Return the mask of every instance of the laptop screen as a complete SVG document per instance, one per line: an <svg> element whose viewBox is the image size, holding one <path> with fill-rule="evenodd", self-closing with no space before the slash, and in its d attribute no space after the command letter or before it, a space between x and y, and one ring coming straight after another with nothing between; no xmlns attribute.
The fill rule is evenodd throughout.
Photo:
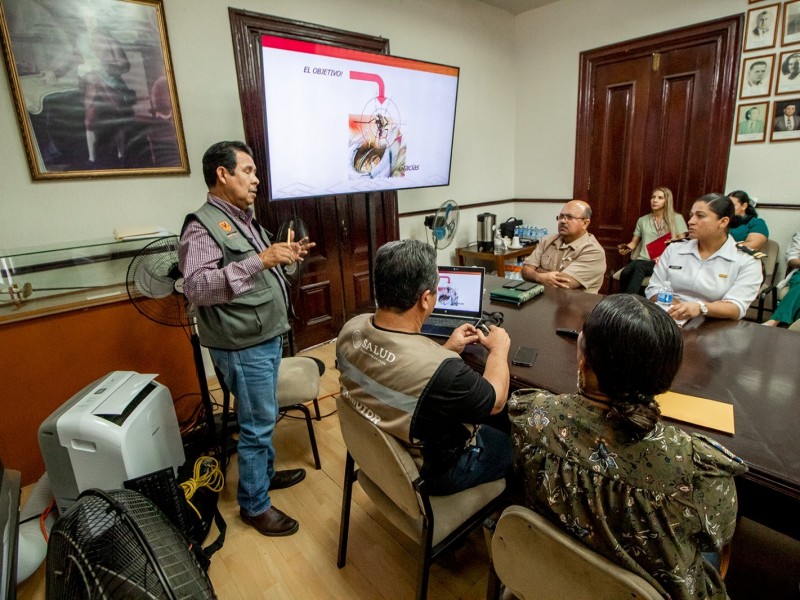
<svg viewBox="0 0 800 600"><path fill-rule="evenodd" d="M484 269L480 267L458 267L440 266L437 302L433 311L433 315L446 316L472 317L481 318L484 285Z"/></svg>

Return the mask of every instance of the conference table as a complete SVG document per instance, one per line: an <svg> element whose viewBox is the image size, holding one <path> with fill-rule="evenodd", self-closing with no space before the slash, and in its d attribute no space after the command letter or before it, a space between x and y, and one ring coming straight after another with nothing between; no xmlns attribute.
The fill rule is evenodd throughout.
<svg viewBox="0 0 800 600"><path fill-rule="evenodd" d="M704 433L715 439L747 463L749 472L736 478L741 514L800 540L800 378L800 333L744 321L721 320L699 317L683 325L684 359L672 387L674 392L733 404L735 431L733 435L684 423L674 423L687 431ZM516 389L536 387L559 393L575 392L577 371L576 340L557 334L556 328L581 329L587 315L603 296L578 291L550 289L521 306L490 300L489 292L506 282L500 277L486 276L484 311L500 311L504 314L503 326L511 336L511 355L520 345L538 348L538 355L532 367L511 365L511 388ZM481 370L485 362L486 350L472 345L463 352L465 360Z"/></svg>

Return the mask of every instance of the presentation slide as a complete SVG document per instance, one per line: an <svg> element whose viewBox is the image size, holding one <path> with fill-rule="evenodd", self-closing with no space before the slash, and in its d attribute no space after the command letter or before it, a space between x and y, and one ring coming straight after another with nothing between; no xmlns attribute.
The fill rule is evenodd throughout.
<svg viewBox="0 0 800 600"><path fill-rule="evenodd" d="M435 310L440 311L451 311L479 313L481 309L481 302L483 291L483 278L481 272L457 271L440 271L437 299Z"/></svg>
<svg viewBox="0 0 800 600"><path fill-rule="evenodd" d="M271 36L262 36L262 45L270 183L270 198L276 199L447 185L449 180L459 68Z"/></svg>

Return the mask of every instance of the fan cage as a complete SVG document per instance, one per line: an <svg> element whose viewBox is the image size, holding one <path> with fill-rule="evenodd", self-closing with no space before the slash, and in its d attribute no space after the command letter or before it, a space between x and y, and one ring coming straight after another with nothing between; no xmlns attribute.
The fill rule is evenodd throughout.
<svg viewBox="0 0 800 600"><path fill-rule="evenodd" d="M129 298L135 307L141 314L158 323L169 326L184 327L192 324L192 318L188 309L188 302L183 294L174 289L175 281L182 276L179 270L178 245L179 239L176 235L155 240L142 248L134 257L129 265L126 277L126 287ZM155 289L160 293L157 297L152 294ZM169 292L163 293L168 286Z"/></svg>
<svg viewBox="0 0 800 600"><path fill-rule="evenodd" d="M50 535L47 557L46 598L50 600L145 598L173 600L215 598L210 580L188 548L186 539L148 499L136 492L125 490L102 491L94 489L86 491L55 525Z"/></svg>

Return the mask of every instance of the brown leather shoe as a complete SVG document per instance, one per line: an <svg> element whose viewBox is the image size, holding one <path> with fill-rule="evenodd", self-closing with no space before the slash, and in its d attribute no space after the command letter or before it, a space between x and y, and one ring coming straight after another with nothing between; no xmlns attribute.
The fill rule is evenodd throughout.
<svg viewBox="0 0 800 600"><path fill-rule="evenodd" d="M288 488L298 483L304 479L306 475L305 469L290 469L286 470L278 470L270 481L269 490L276 490Z"/></svg>
<svg viewBox="0 0 800 600"><path fill-rule="evenodd" d="M254 517L247 515L244 511L240 509L240 516L243 522L251 526L264 536L288 536L297 532L299 528L299 523L272 505L268 510Z"/></svg>

